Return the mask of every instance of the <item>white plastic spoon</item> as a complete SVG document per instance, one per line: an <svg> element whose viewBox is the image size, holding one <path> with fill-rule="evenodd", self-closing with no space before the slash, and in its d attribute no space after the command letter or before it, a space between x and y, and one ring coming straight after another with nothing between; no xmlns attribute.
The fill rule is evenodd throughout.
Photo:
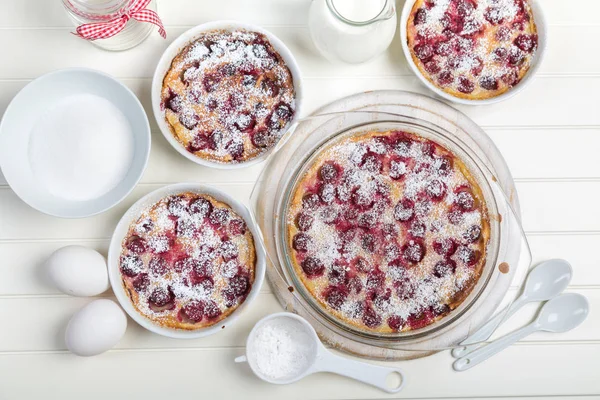
<svg viewBox="0 0 600 400"><path fill-rule="evenodd" d="M454 348L451 353L453 357L458 358L464 357L479 347L481 343L489 338L503 320L507 319L523 306L530 302L537 302L546 301L555 297L564 291L568 285L572 277L572 269L570 265L567 261L560 259L552 259L541 263L530 272L526 280L522 294L506 308L497 314L492 318L478 330L460 343L461 347Z"/></svg>
<svg viewBox="0 0 600 400"><path fill-rule="evenodd" d="M287 384L295 382L311 374L319 372L329 372L349 377L376 387L389 393L397 393L402 389L405 379L400 369L383 367L338 356L328 351L320 341L313 327L303 318L294 314L285 312L270 315L259 321L251 331L247 340L246 351L246 356L236 357L235 362L248 362L255 375L264 381L275 384ZM287 330L297 338L303 338L305 342L302 366L295 375L289 375L275 378L264 373L257 364L256 355L268 349L257 347L255 339L261 330L268 325L274 326L275 324Z"/></svg>
<svg viewBox="0 0 600 400"><path fill-rule="evenodd" d="M453 365L454 370L459 371L464 371L475 366L508 347L512 344L537 331L545 331L557 333L565 332L575 328L585 320L589 312L589 305L587 300L583 295L570 293L561 295L549 301L543 306L535 320L530 324L489 344L474 351L468 355L455 361Z"/></svg>

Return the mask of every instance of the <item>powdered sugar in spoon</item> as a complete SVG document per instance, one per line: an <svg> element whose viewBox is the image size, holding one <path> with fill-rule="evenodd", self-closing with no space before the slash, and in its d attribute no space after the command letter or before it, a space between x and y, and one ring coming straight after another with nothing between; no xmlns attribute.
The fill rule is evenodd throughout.
<svg viewBox="0 0 600 400"><path fill-rule="evenodd" d="M376 387L389 393L397 393L402 389L405 379L400 369L379 366L338 356L327 350L320 341L313 327L303 318L291 313L277 313L266 317L259 321L251 331L247 340L246 356L236 357L235 362L248 362L255 375L267 382L275 384L287 384L295 382L309 375L319 372L330 372L349 377Z"/></svg>

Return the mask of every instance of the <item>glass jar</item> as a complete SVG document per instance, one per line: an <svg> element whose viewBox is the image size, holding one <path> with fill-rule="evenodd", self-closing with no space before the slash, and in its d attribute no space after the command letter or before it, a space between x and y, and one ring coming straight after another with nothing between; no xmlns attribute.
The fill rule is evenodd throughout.
<svg viewBox="0 0 600 400"><path fill-rule="evenodd" d="M129 11L135 0L62 0L64 6L71 19L76 27L84 24L108 22L117 19ZM117 51L126 50L136 46L145 40L156 27L152 23L141 22L131 17L126 24L122 31L109 38L104 39L90 40L91 43L106 50ZM150 10L156 11L156 0L152 0L146 8Z"/></svg>
<svg viewBox="0 0 600 400"><path fill-rule="evenodd" d="M364 62L369 60L386 50L393 39L396 30L397 18L394 0L313 0L310 8L308 24L313 42L322 55L331 60L355 64Z"/></svg>

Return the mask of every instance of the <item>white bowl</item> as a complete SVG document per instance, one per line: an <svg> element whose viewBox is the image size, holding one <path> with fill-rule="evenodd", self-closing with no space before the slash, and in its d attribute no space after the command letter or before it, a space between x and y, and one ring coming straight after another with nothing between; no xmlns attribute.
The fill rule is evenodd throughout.
<svg viewBox="0 0 600 400"><path fill-rule="evenodd" d="M249 209L236 199L220 190L210 186L194 183L180 183L163 187L148 194L135 203L123 216L116 227L111 240L108 256L108 269L109 279L114 293L120 304L133 320L148 330L164 336L180 339L192 339L211 335L221 331L225 327L233 324L257 296L263 283L266 269L265 253L260 230L256 226ZM192 331L163 327L158 325L144 316L135 309L126 293L122 283L119 262L123 240L127 234L130 224L137 219L142 211L167 196L182 193L189 191L199 193L207 194L228 205L245 221L253 236L256 253L255 278L250 291L244 302L228 316L223 320L212 326Z"/></svg>
<svg viewBox="0 0 600 400"><path fill-rule="evenodd" d="M472 100L455 97L437 87L424 77L414 62L407 41L407 23L416 0L407 0L404 5L400 20L400 36L402 48L406 59L411 69L426 87L442 98L455 103L469 105L485 105L497 103L510 98L523 90L533 79L543 61L545 55L547 44L547 23L542 8L537 0L530 0L538 35L538 47L532 60L530 68L522 80L517 85L500 95L492 98L480 100Z"/></svg>
<svg viewBox="0 0 600 400"><path fill-rule="evenodd" d="M160 129L167 140L181 155L198 164L219 169L235 169L244 168L264 161L275 149L280 147L281 143L276 144L268 151L245 162L237 163L223 163L207 160L196 156L188 151L181 143L176 140L164 118L164 113L161 109L161 92L164 78L170 67L173 59L178 55L183 48L200 36L203 32L221 29L226 30L243 29L264 34L286 63L292 75L295 91L295 99L296 107L293 119L286 125L288 130L299 120L302 112L303 98L303 89L301 72L296 59L286 45L272 33L258 26L236 21L214 21L194 27L180 35L164 52L156 68L152 84L152 105L155 118ZM280 140L285 140L285 133Z"/></svg>
<svg viewBox="0 0 600 400"><path fill-rule="evenodd" d="M43 76L30 83L17 94L8 107L0 124L0 163L4 176L14 192L26 203L37 210L50 215L67 218L79 218L98 214L116 205L131 192L140 179L146 167L151 147L149 122L144 110L136 96L124 85L109 75L92 69L76 68L56 71ZM126 175L116 187L100 197L84 201L69 200L49 193L37 179L31 167L29 156L29 142L34 127L47 111L66 97L81 94L90 94L105 98L116 106L125 116L129 122L134 139L134 153L131 165Z"/></svg>

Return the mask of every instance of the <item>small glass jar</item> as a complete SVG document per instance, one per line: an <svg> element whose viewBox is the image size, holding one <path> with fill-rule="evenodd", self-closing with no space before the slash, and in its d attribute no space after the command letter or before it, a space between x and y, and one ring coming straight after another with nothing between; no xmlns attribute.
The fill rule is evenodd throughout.
<svg viewBox="0 0 600 400"><path fill-rule="evenodd" d="M95 23L108 22L120 17L129 10L135 0L62 0L68 14L76 27L84 24ZM150 23L137 21L132 17L126 24L122 31L109 38L104 39L90 40L91 43L105 50L118 51L126 50L136 46L145 40L156 26ZM152 0L146 8L156 12L156 0Z"/></svg>

